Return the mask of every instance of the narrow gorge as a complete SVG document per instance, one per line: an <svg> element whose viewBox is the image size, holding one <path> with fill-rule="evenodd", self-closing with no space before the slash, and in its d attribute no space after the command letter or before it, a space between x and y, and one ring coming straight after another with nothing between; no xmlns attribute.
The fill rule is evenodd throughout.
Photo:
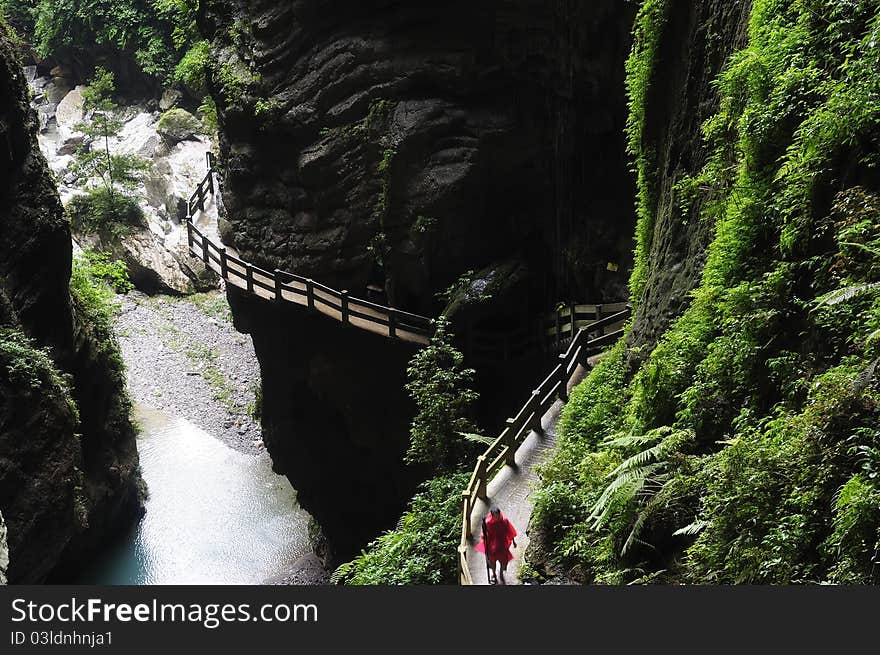
<svg viewBox="0 0 880 655"><path fill-rule="evenodd" d="M477 584L484 583L482 518L502 498L526 552L516 551L511 581L529 584L877 584L880 565L880 0L496 0L492 2L369 0L106 0L0 0L0 580L25 583Z"/></svg>

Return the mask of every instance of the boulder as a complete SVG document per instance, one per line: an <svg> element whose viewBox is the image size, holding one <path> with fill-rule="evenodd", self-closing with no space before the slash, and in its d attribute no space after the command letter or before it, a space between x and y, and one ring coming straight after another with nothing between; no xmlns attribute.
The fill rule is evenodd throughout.
<svg viewBox="0 0 880 655"><path fill-rule="evenodd" d="M53 104L59 103L73 88L65 78L57 77L53 77L51 81L45 86L45 93L47 101Z"/></svg>
<svg viewBox="0 0 880 655"><path fill-rule="evenodd" d="M158 122L157 131L168 143L172 145L195 138L197 134L203 133L203 128L200 121L194 116L185 110L178 108L174 108L163 113Z"/></svg>
<svg viewBox="0 0 880 655"><path fill-rule="evenodd" d="M55 114L57 123L60 128L66 128L72 130L76 124L82 121L85 114L83 93L85 86L79 85L64 96L58 104Z"/></svg>
<svg viewBox="0 0 880 655"><path fill-rule="evenodd" d="M175 89L166 89L163 94L159 102L159 107L160 111L165 112L175 107L181 99L183 94L179 91Z"/></svg>
<svg viewBox="0 0 880 655"><path fill-rule="evenodd" d="M84 135L78 135L76 136L72 136L64 140L59 146L56 151L56 154L60 156L67 155L73 155L82 145L84 141Z"/></svg>

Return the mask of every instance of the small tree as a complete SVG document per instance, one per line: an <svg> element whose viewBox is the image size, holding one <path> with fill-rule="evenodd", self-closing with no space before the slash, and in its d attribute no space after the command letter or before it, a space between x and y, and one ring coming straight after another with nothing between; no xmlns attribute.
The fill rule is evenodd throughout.
<svg viewBox="0 0 880 655"><path fill-rule="evenodd" d="M408 379L406 389L417 405L418 411L412 422L410 446L405 459L412 463L425 463L449 469L454 466L461 451L459 444L463 444L462 433L474 432L474 427L468 416L469 409L479 396L471 387L475 371L463 366L464 356L452 344L448 321L444 316L436 320L434 335L428 346L414 356L407 370Z"/></svg>
<svg viewBox="0 0 880 655"><path fill-rule="evenodd" d="M87 197L74 203L74 217L82 218L78 227L87 231L95 231L114 223L135 223L143 217L136 203L127 192L133 189L148 166L147 162L133 154L111 153L110 139L118 136L123 124L117 116L118 107L111 98L115 88L113 73L102 68L97 68L94 76L87 88L83 91L83 109L91 114L90 120L76 124L76 129L91 139L78 149L71 169L86 183Z"/></svg>

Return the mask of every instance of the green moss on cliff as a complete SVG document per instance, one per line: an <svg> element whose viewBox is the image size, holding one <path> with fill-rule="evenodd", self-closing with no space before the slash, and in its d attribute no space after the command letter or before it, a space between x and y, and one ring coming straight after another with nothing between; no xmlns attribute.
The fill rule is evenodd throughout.
<svg viewBox="0 0 880 655"><path fill-rule="evenodd" d="M583 581L679 580L722 583L879 582L880 570L872 564L880 547L880 507L873 501L880 492L880 391L877 380L880 271L880 49L880 2L867 0L843 4L827 0L755 0L751 14L748 46L731 58L717 81L721 110L703 126L711 157L702 172L687 184L689 195L703 194L701 216L714 230L704 273L685 314L667 331L635 375L625 378L621 346L577 389L560 422L560 450L545 470L536 508L535 527L543 535L545 571L563 572ZM639 260L631 287L636 298L651 273L644 244L653 231L650 143L643 142L639 129L662 3L647 0L643 7L630 67L631 144L639 172Z"/></svg>

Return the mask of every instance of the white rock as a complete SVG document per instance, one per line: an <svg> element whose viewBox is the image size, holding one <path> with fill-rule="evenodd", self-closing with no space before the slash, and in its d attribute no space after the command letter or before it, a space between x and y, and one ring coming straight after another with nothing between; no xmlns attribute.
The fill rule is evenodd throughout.
<svg viewBox="0 0 880 655"><path fill-rule="evenodd" d="M60 130L68 130L73 132L76 124L82 122L85 115L83 92L86 86L78 85L71 91L65 95L63 99L59 102L55 112L56 122Z"/></svg>

